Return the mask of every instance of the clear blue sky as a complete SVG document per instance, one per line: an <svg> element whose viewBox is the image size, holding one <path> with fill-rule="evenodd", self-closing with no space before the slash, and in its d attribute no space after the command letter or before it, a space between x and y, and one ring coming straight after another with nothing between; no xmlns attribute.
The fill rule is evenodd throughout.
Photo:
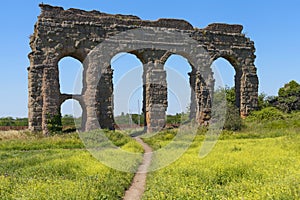
<svg viewBox="0 0 300 200"><path fill-rule="evenodd" d="M159 18L178 18L187 20L195 27L204 27L213 22L236 23L244 25L244 32L255 42L257 59L255 63L258 69L258 74L260 82L260 86L259 91L272 95L276 95L279 88L289 81L293 79L300 82L300 53L299 49L300 45L300 2L297 0L275 1L270 0L236 1L231 0L224 1L174 0L170 1L154 0L149 1L133 0L112 0L108 1L94 0L43 0L43 3L62 6L66 9L71 7L89 10L98 10L109 13L131 14L136 15L143 19L155 20ZM27 72L26 68L30 65L26 55L30 52L29 43L29 35L32 34L34 25L40 12L38 5L41 1L32 0L28 1L22 0L17 0L13 1L5 1L1 2L0 22L1 26L0 81L1 94L0 117L6 116L21 117L27 116ZM224 74L225 83L230 85L233 78L228 75Z"/></svg>

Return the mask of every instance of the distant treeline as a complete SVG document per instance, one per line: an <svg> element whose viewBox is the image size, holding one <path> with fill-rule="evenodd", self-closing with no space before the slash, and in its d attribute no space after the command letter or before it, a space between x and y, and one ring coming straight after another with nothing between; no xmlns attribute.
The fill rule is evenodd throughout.
<svg viewBox="0 0 300 200"><path fill-rule="evenodd" d="M4 118L0 118L0 126L11 127L18 126L23 127L28 126L28 118L20 118L6 117L2 117ZM118 124L129 124L130 122L130 118L132 119L131 123L136 124L138 124L139 119L140 121L140 125L143 126L144 122L144 116L142 113L141 115L135 114L131 114L131 118L129 114L124 114L120 116L116 116L115 119ZM187 119L187 114L179 114L179 113L175 115L167 115L167 123L170 124L178 124ZM80 118L75 118L71 115L64 115L61 119L63 127L64 126L75 127L75 120L79 125L80 123Z"/></svg>
<svg viewBox="0 0 300 200"><path fill-rule="evenodd" d="M28 118L19 118L7 117L3 117L5 118L0 118L0 126L28 126Z"/></svg>
<svg viewBox="0 0 300 200"><path fill-rule="evenodd" d="M125 113L127 114L122 113L120 116L116 116L114 117L116 123L121 125L128 124L140 124L142 127L144 124L144 115L143 113L139 115L137 114L131 114ZM174 115L167 115L166 118L166 123L169 124L179 124L183 122L188 120L188 113L178 113Z"/></svg>
<svg viewBox="0 0 300 200"><path fill-rule="evenodd" d="M6 117L2 117L4 118L0 118L0 126L12 127L17 126L28 126L28 118L20 118ZM61 118L63 126L75 126L75 120L78 120L78 118L74 118L74 117L70 115L66 115Z"/></svg>

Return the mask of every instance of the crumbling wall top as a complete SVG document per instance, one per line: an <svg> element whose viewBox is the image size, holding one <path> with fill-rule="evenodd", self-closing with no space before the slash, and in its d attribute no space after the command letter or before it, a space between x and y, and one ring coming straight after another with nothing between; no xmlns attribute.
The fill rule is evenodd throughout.
<svg viewBox="0 0 300 200"><path fill-rule="evenodd" d="M176 19L165 19L165 18L154 21L147 20L143 20L138 17L133 15L109 14L93 10L94 11L86 11L72 8L65 11L62 7L58 7L45 4L40 4L41 12L40 18L49 18L62 21L70 21L75 20L83 22L85 21L93 23L101 22L105 24L116 24L128 26L149 27L161 27L178 29L183 30L193 30L194 28L190 23L184 20Z"/></svg>
<svg viewBox="0 0 300 200"><path fill-rule="evenodd" d="M131 15L121 15L119 14L115 15L99 12L101 11L92 10L94 11L86 11L78 9L71 8L67 10L64 10L64 8L55 6L53 6L46 4L40 4L39 7L40 7L42 11L40 16L43 17L54 17L64 19L71 16L74 17L79 17L79 18L84 16L92 18L101 18L110 17L121 18L127 20L131 20L129 19L136 20L141 20L139 17Z"/></svg>
<svg viewBox="0 0 300 200"><path fill-rule="evenodd" d="M203 30L216 31L231 33L242 33L243 27L242 25L234 24L230 25L232 24L216 23L212 23L214 24L210 24Z"/></svg>

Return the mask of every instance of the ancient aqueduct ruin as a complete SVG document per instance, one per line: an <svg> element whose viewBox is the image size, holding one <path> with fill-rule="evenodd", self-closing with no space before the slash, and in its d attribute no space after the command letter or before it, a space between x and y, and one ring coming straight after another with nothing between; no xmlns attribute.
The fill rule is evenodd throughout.
<svg viewBox="0 0 300 200"><path fill-rule="evenodd" d="M93 11L89 12L75 9L64 10L64 8L41 4L40 6L42 11L35 26L34 33L29 40L32 51L29 55L30 65L28 69L29 83L29 130L34 131L42 131L46 134L48 133L47 126L48 119L59 112L63 102L69 99L77 100L81 104L83 119L82 125L83 130L90 130L98 127L114 129L113 106L113 85L112 81L113 71L110 65L110 59L120 52L125 52L133 54L143 63L143 112L145 116L145 124L148 131L154 131L165 125L165 115L168 104L167 99L167 89L166 72L163 67L167 59L173 54L177 54L186 58L192 67L190 74L191 97L190 118L201 124L205 123L210 119L211 103L210 95L214 85L214 81L211 66L216 59L223 58L229 61L235 70L235 81L236 103L240 110L241 117L247 116L250 111L256 109L258 96L258 79L254 63L255 59L255 50L254 43L242 33L242 25L212 24L203 29L195 28L185 20L169 19L160 19L156 21L147 21L131 15L114 15ZM68 56L78 59L83 65L83 88L81 94L61 94L60 89L58 62L63 58ZM107 51L101 63L106 66L97 66L84 63L86 58L96 46L105 40L122 32L146 27L148 37L133 38L127 37L123 43L119 41L110 41L112 51ZM170 40L164 41L153 41L160 29L170 33L179 32L186 35L197 42L199 46L207 51L210 57L202 55L200 50L194 57L197 47L187 48L184 43L178 44L178 39L169 34ZM101 73L99 80L94 80L95 73ZM144 48L136 49L139 43L145 44ZM165 43L170 47L174 48L165 49Z"/></svg>

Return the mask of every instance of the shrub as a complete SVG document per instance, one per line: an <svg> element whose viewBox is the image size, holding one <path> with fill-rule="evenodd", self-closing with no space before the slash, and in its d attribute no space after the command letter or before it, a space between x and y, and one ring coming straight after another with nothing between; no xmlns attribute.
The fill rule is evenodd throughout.
<svg viewBox="0 0 300 200"><path fill-rule="evenodd" d="M219 121L223 121L225 115L225 122L223 126L223 129L232 131L236 131L241 129L242 127L242 119L241 119L239 110L235 104L235 91L234 87L230 88L226 86L225 88L220 88L215 91L213 101L212 115L214 119L216 119ZM225 113L224 108L227 107L226 114Z"/></svg>
<svg viewBox="0 0 300 200"><path fill-rule="evenodd" d="M61 119L62 117L59 111L58 113L52 116L49 114L48 113L47 127L50 133L53 134L62 133L62 121Z"/></svg>
<svg viewBox="0 0 300 200"><path fill-rule="evenodd" d="M285 116L283 112L273 107L268 107L258 111L254 111L250 114L249 118L250 120L259 121L269 121L280 120L285 119Z"/></svg>
<svg viewBox="0 0 300 200"><path fill-rule="evenodd" d="M225 118L224 129L226 130L230 130L234 131L241 130L242 126L242 120L240 116L239 109L235 106L231 104L228 104L227 106L227 110Z"/></svg>

